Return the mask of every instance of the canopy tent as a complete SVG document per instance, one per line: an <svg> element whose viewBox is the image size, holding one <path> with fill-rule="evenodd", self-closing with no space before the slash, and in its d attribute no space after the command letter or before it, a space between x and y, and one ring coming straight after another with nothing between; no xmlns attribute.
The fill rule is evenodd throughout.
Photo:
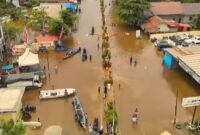
<svg viewBox="0 0 200 135"><path fill-rule="evenodd" d="M12 70L13 69L13 65L5 65L7 66L2 66L2 70Z"/></svg>
<svg viewBox="0 0 200 135"><path fill-rule="evenodd" d="M19 65L19 67L26 66L38 65L39 63L39 59L38 54L34 54L31 52L30 51L29 47L28 49L27 47L23 55L19 57L18 61Z"/></svg>
<svg viewBox="0 0 200 135"><path fill-rule="evenodd" d="M44 133L44 135L62 135L62 128L59 126L52 126L48 128L47 128Z"/></svg>

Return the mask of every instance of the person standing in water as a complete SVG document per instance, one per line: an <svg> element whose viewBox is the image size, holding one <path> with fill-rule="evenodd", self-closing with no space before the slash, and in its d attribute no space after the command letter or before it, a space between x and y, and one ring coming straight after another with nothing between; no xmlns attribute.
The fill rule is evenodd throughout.
<svg viewBox="0 0 200 135"><path fill-rule="evenodd" d="M95 31L94 26L92 26L91 33L91 35L94 35Z"/></svg>

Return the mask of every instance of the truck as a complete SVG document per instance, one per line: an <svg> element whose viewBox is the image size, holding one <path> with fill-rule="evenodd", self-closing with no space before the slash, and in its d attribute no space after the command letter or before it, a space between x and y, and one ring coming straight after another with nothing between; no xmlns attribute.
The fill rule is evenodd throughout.
<svg viewBox="0 0 200 135"><path fill-rule="evenodd" d="M40 75L33 72L32 73L28 73L14 74L10 74L5 77L1 79L1 85L0 87L23 87L28 88L33 87L38 88L42 87L42 84Z"/></svg>

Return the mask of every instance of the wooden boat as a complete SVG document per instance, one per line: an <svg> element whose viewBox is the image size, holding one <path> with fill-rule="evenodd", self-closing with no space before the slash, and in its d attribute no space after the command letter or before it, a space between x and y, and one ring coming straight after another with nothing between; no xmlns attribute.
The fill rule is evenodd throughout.
<svg viewBox="0 0 200 135"><path fill-rule="evenodd" d="M64 60L69 58L73 56L81 51L81 50L80 46L79 48L70 50L68 51L67 52L64 58Z"/></svg>
<svg viewBox="0 0 200 135"><path fill-rule="evenodd" d="M69 96L75 94L75 89L73 88L65 88L63 89L48 90L42 90L41 89L39 98L42 99L46 99L57 98Z"/></svg>
<svg viewBox="0 0 200 135"><path fill-rule="evenodd" d="M87 119L88 119L86 114L83 110L83 108L78 97L76 95L73 99L73 102L72 102L75 112L75 118L78 123L84 128L88 127L87 126Z"/></svg>
<svg viewBox="0 0 200 135"><path fill-rule="evenodd" d="M22 122L23 125L27 127L41 127L42 125L42 123L37 121L32 121L28 122Z"/></svg>

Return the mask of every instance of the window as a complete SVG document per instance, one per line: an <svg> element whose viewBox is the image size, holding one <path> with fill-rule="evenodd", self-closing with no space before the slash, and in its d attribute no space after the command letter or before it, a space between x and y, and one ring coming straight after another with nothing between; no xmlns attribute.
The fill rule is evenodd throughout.
<svg viewBox="0 0 200 135"><path fill-rule="evenodd" d="M181 19L180 17L178 22L181 23Z"/></svg>
<svg viewBox="0 0 200 135"><path fill-rule="evenodd" d="M189 18L190 22L193 18L191 15Z"/></svg>

